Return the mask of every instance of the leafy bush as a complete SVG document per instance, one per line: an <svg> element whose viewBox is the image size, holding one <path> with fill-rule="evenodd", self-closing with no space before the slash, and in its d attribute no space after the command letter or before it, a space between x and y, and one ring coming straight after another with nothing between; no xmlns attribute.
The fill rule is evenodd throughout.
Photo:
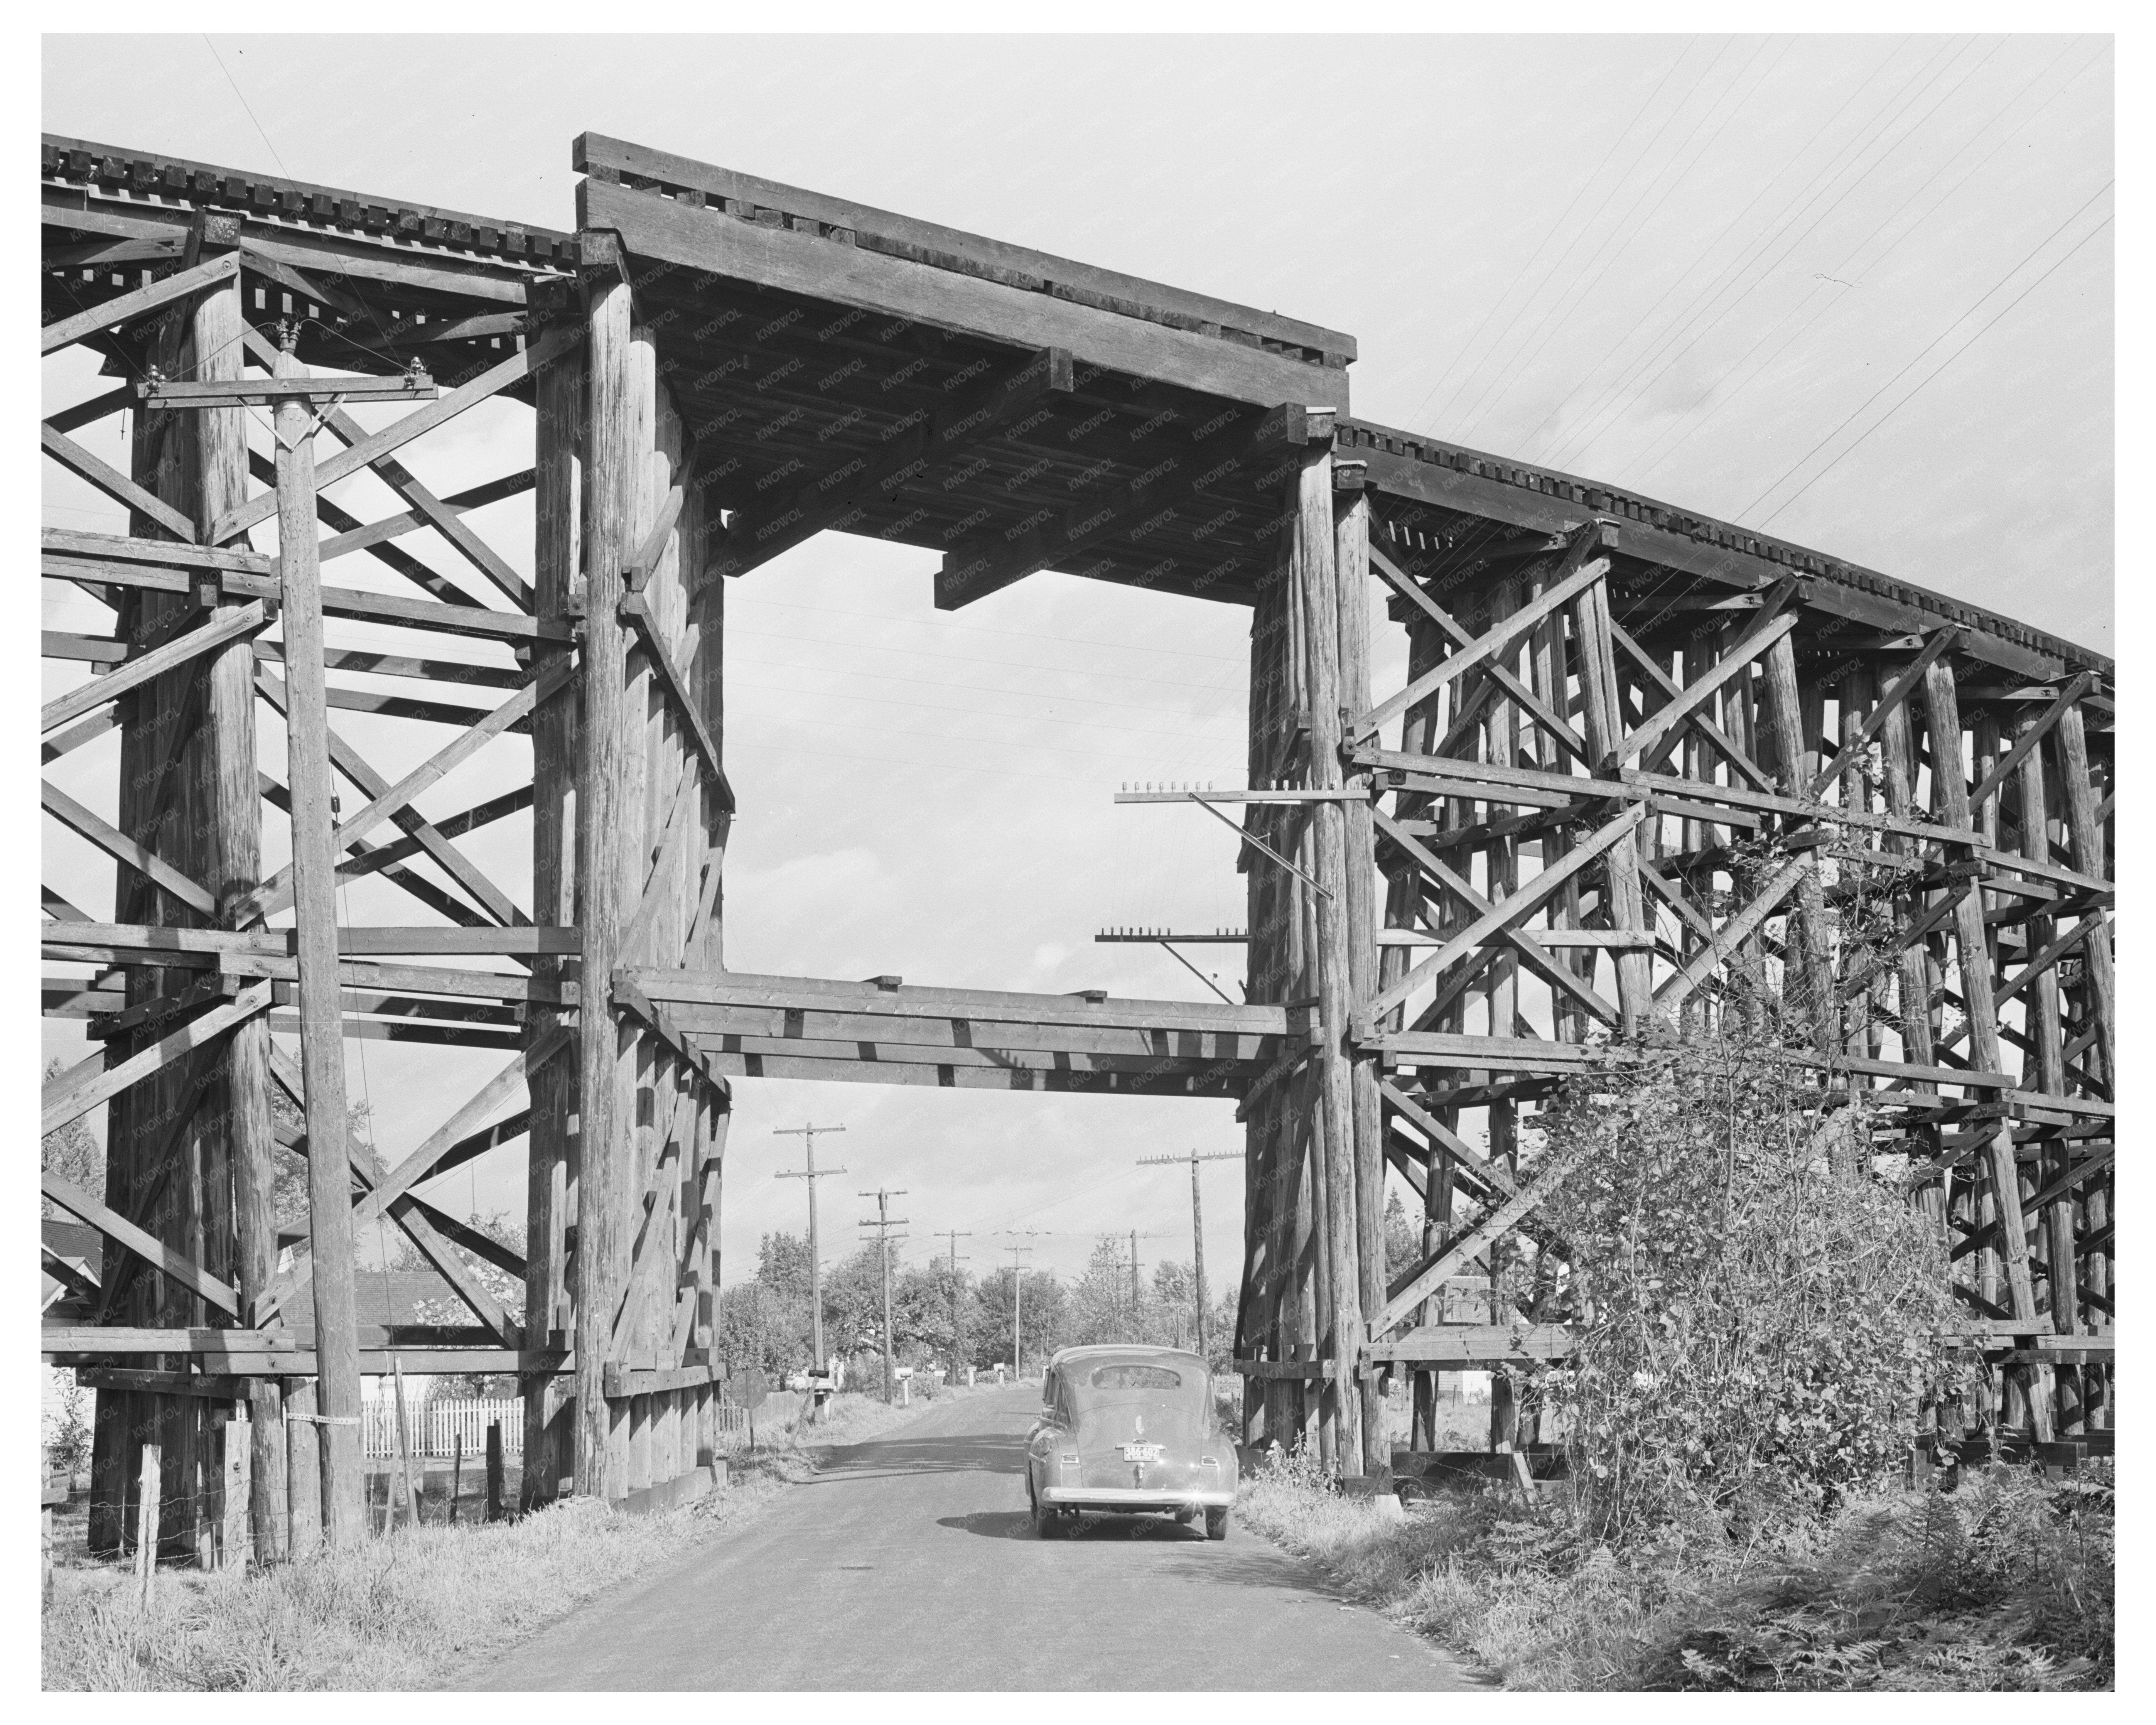
<svg viewBox="0 0 2156 1725"><path fill-rule="evenodd" d="M1569 1084L1541 1120L1548 1154L1577 1158L1542 1215L1563 1245L1576 1345L1571 1359L1543 1373L1537 1388L1563 1423L1586 1527L1595 1539L1623 1544L1655 1537L1674 1523L1722 1524L1738 1537L1831 1507L1838 1496L1885 1480L1902 1466L1921 1399L1948 1389L1955 1375L1934 1337L1954 1321L1944 1245L1899 1187L1869 1168L1867 1122L1860 1107L1826 1115L1771 1032L1723 1039L1702 1034Z"/></svg>

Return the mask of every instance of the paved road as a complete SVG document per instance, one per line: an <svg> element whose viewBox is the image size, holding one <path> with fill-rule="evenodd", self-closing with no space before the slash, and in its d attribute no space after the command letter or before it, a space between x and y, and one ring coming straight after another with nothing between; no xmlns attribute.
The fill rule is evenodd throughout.
<svg viewBox="0 0 2156 1725"><path fill-rule="evenodd" d="M1037 1541L1024 1507L1021 1445L1039 1391L1022 1387L935 1406L887 1436L834 1450L826 1468L734 1534L563 1618L460 1687L515 1690L1428 1690L1480 1687L1468 1668L1366 1609L1343 1604L1307 1565L1235 1526L1222 1543L1157 1517L1095 1517L1071 1540Z"/></svg>

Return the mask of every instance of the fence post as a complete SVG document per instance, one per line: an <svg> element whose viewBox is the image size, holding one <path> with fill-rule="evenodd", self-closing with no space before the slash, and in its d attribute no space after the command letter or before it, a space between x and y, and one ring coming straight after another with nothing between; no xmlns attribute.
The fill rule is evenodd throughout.
<svg viewBox="0 0 2156 1725"><path fill-rule="evenodd" d="M403 1509L410 1525L416 1527L419 1520L418 1496L413 1478L405 1393L399 1356L392 1356L395 1410L395 1436Z"/></svg>
<svg viewBox="0 0 2156 1725"><path fill-rule="evenodd" d="M464 1440L460 1422L454 1437L453 1482L449 1517L450 1525L455 1525L458 1518L458 1502L460 1492L461 1471Z"/></svg>
<svg viewBox="0 0 2156 1725"><path fill-rule="evenodd" d="M159 1445L144 1444L141 1452L137 1527L136 1572L139 1606L146 1612L151 1601L160 1522L161 1452Z"/></svg>
<svg viewBox="0 0 2156 1725"><path fill-rule="evenodd" d="M493 1522L501 1520L504 1478L504 1463L501 1422L497 1420L489 1422L486 1437L487 1521Z"/></svg>

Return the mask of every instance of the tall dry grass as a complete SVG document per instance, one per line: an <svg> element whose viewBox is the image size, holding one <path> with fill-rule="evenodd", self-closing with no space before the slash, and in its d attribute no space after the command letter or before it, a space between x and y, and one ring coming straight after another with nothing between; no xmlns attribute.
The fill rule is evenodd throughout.
<svg viewBox="0 0 2156 1725"><path fill-rule="evenodd" d="M403 1527L360 1546L253 1574L162 1569L146 1613L136 1603L131 1571L108 1565L64 1569L42 1627L43 1686L57 1690L396 1690L428 1687L461 1661L511 1646L567 1609L735 1525L785 1489L772 1474L757 1469L715 1496L667 1513L636 1517L611 1513L593 1500L571 1499L516 1522Z"/></svg>
<svg viewBox="0 0 2156 1725"><path fill-rule="evenodd" d="M573 1497L517 1522L406 1527L349 1549L251 1575L162 1568L146 1614L136 1604L130 1567L73 1563L58 1571L55 1599L43 1617L43 1686L55 1690L399 1690L429 1687L463 1663L512 1646L568 1609L735 1526L815 1470L820 1451L894 1429L952 1397L985 1394L983 1385L894 1407L865 1394L835 1396L815 1425L806 1422L805 1399L782 1394L759 1409L755 1451L732 1455L727 1490L673 1512L631 1517ZM447 1479L436 1469L429 1485L446 1491Z"/></svg>
<svg viewBox="0 0 2156 1725"><path fill-rule="evenodd" d="M1257 1471L1238 1499L1244 1523L1320 1564L1348 1594L1482 1662L1507 1689L2065 1690L2109 1688L2113 1680L2113 1500L2108 1466L2057 1483L2024 1469L1998 1469L1968 1479L1953 1494L1885 1492L1854 1498L1812 1524L1741 1549L1720 1535L1680 1537L1624 1557L1581 1539L1561 1505L1532 1513L1510 1492L1448 1494L1413 1506L1404 1521L1331 1492L1313 1468L1287 1457Z"/></svg>

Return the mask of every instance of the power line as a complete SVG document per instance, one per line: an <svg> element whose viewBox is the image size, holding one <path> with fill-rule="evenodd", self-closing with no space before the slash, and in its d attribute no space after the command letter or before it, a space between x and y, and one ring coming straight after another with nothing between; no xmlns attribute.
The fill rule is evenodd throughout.
<svg viewBox="0 0 2156 1725"><path fill-rule="evenodd" d="M1696 36L1687 39L1685 46L1626 125L1594 171L1584 181L1570 202L1501 295L1496 298L1466 345L1461 350L1461 357L1464 360L1497 311L1505 305L1531 270L1544 248L1563 227L1581 199L1608 167L1645 112L1686 59L1697 39ZM1459 393L1479 371L1484 361L1479 360L1464 373L1437 411L1439 418L1442 416ZM1419 421L1430 407L1430 402L1445 381L1441 376L1416 411L1414 418ZM1524 301L1520 311L1516 311L1512 321L1501 334L1491 350L1493 354L1496 346L1501 346L1524 308ZM1588 227L1592 228L1594 219L1599 219L1600 211L1599 208L1595 218L1590 219ZM1569 255L1569 245L1565 254ZM1562 263L1562 256L1556 261Z"/></svg>
<svg viewBox="0 0 2156 1725"><path fill-rule="evenodd" d="M1530 342L1540 331L1561 329L1570 311L1590 294L1643 232L1697 162L1699 157L1736 116L1742 103L1733 103L1691 157L1667 184L1645 215L1637 215L1641 203L1677 163L1728 99L1736 95L1738 83L1766 49L1763 40L1740 72L1626 208L1615 219L1570 284L1527 336ZM1722 58L1719 53L1698 82L1702 85ZM1535 345L1534 356L1538 358L1547 341ZM1687 104L1697 88L1684 98Z"/></svg>
<svg viewBox="0 0 2156 1725"><path fill-rule="evenodd" d="M1888 422L1926 388L1979 340L1983 335L2007 316L2092 239L2111 224L2113 216L2107 215L2102 220L2085 234L2067 252L2056 260L2038 278L1982 326L1940 365L1919 382L1917 385L1871 426L1863 432L1830 462L1768 515L1762 518L1760 524L1763 526L1784 511L1843 460ZM1860 413L1882 393L1893 380L1890 380L1888 386L1884 386L1856 410ZM1803 459L1808 461L1821 445L1815 445L1814 449ZM1777 486L1789 475L1786 471L1775 483ZM1850 421L1846 419L1842 423L1845 426ZM1769 485L1768 491L1775 487ZM1903 372L1909 368L1905 366ZM1836 427L1837 432L1842 428ZM1897 377L1903 373L1897 373Z"/></svg>
<svg viewBox="0 0 2156 1725"><path fill-rule="evenodd" d="M1767 230L1750 241L1682 307L1656 341L1609 388L1620 390L1668 354L1667 362L1634 392L1635 397L1645 393L1697 344L1698 336L1671 354L1671 347L1697 330L1702 335L1727 313L1719 306L1722 295L1748 271L1921 96L1921 90L1894 108L1895 102L1920 82L1941 58L1958 51L1948 45L1939 49L1889 94L1851 140L1770 218ZM1899 51L1899 44L1836 112L1837 118L1872 84ZM1771 180L1724 230L1724 236L1734 229L1773 186ZM1805 152L1802 147L1774 180L1778 181ZM1738 294L1737 304L1757 289L1756 282ZM1811 230L1808 228L1790 243L1792 247ZM1812 225L1839 205L1839 198Z"/></svg>
<svg viewBox="0 0 2156 1725"><path fill-rule="evenodd" d="M1829 300L1801 323L1741 382L1722 393L1720 399L1688 425L1681 419L1666 428L1635 459L1633 465L1643 473L1652 470L1702 431L1764 374L1786 349L1840 300ZM2103 57L2101 49L2061 82L2043 101L1960 176L1881 251L1858 269L1861 275L1875 274L1891 255L1952 200L1956 193ZM1910 207L1985 132L2072 50L2072 43L2019 90L1881 226L1881 231ZM1826 273L1839 275L1848 270L1854 258L1879 234L1871 232ZM1730 368L1732 372L1743 366L1773 333L1772 329ZM1605 427L1577 446L1581 455L1604 434Z"/></svg>
<svg viewBox="0 0 2156 1725"><path fill-rule="evenodd" d="M1578 243L1593 233L1613 200L1651 151L1665 131L1686 106L1715 62L1718 61L1725 49L1717 49L1714 59L1670 110L1642 149L1607 195L1596 212L1553 266L1545 281L1555 279L1559 270ZM1517 357L1508 366L1494 374L1481 393L1460 418L1463 428L1479 421L1484 404L1490 399L1492 392L1501 387L1510 377L1516 377L1523 368L1522 362ZM1537 330L1545 327L1548 318L1546 312L1528 331L1527 339L1532 339ZM1502 349L1505 336L1492 350L1491 357ZM1541 291L1539 284L1535 294L1529 295L1528 305ZM1518 319L1517 315L1512 324L1517 325Z"/></svg>

